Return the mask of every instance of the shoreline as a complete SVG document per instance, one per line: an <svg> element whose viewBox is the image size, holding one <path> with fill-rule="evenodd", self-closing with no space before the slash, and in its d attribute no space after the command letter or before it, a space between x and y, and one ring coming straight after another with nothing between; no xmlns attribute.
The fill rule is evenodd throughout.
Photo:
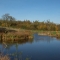
<svg viewBox="0 0 60 60"><path fill-rule="evenodd" d="M55 35L50 34L40 33L37 34L40 35L46 35L51 37L55 37L59 39L60 39L60 34L53 34Z"/></svg>

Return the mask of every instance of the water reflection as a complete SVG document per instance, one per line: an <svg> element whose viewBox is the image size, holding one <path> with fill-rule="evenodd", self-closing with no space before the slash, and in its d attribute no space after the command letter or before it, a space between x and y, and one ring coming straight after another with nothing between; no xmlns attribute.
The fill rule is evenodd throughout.
<svg viewBox="0 0 60 60"><path fill-rule="evenodd" d="M46 42L47 40L47 43L51 43L49 42L55 40L54 38L46 35L38 35L37 33L35 34L34 35L34 41L38 42L41 41L45 41Z"/></svg>
<svg viewBox="0 0 60 60"><path fill-rule="evenodd" d="M0 51L4 53L5 54L9 54L9 55L11 58L11 60L14 60L14 58L18 60L20 59L21 60L27 60L25 59L29 60L27 59L32 60L60 60L60 41L53 37L45 36L40 35L36 34L34 34L34 39L32 40L26 40L14 42L9 41L11 42L1 42L0 45Z"/></svg>
<svg viewBox="0 0 60 60"><path fill-rule="evenodd" d="M11 42L12 41L0 42L0 51L2 54L8 54L11 57L11 60L14 60L14 59L21 59L22 60L23 58L22 58L22 51L18 51L19 48L19 45L23 45L27 43L29 43L32 44L33 41L32 39L31 40L22 40L22 41L20 40L20 41L14 41L14 42ZM28 59L28 57L24 59ZM15 49L15 50L14 49ZM14 51L13 51L14 50Z"/></svg>

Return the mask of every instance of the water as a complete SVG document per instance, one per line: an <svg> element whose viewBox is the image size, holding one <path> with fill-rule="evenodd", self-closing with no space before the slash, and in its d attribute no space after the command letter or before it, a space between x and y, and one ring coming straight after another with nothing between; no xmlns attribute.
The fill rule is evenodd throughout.
<svg viewBox="0 0 60 60"><path fill-rule="evenodd" d="M4 54L8 53L12 60L15 58L17 58L19 60L19 59L22 60L28 60L26 59L33 60L60 60L60 40L56 39L57 38L47 36L43 36L35 34L34 33L34 38L30 43L29 41L21 43L9 43L11 44L7 43L6 42L7 46L5 49L4 47L0 42L0 50L4 52Z"/></svg>

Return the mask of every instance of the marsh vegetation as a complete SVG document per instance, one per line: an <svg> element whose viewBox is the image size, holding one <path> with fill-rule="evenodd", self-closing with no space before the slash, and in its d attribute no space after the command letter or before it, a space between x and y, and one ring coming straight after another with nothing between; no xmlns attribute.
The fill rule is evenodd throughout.
<svg viewBox="0 0 60 60"><path fill-rule="evenodd" d="M43 59L43 60L46 59L50 60L49 59L51 60L52 59L50 58L55 59L55 56L57 60L58 59L60 59L59 55L60 57L59 49L60 50L59 46L60 44L59 45L60 41L60 24L55 24L57 23L50 22L50 20L45 21L41 22L37 20L32 22L30 20L26 20L22 21L21 20L17 20L13 17L8 14L5 14L5 16L4 14L0 20L0 48L1 50L2 48L1 53L4 49L4 53L2 53L4 54L0 53L0 60L10 60L10 58L11 57L12 57L11 59L14 60L14 58L16 58L16 60L20 60L18 59L25 60L36 60L34 59L38 60ZM21 54L21 51L25 52L23 53L23 57L20 57L22 56L18 54ZM58 51L55 50L57 47ZM16 57L14 57L11 56L14 55ZM56 55L57 53L58 55L56 57ZM58 47L56 45L57 43ZM51 49L51 47L52 48L52 52ZM52 53L52 57L51 54L50 53ZM3 55L5 54L6 54L8 55ZM55 52L56 54L54 55ZM47 44L46 42L47 40ZM49 44L50 42L50 46ZM8 54L7 52L8 50ZM39 57L40 55L40 59ZM53 49L52 47L53 46ZM37 58L34 58L35 57Z"/></svg>

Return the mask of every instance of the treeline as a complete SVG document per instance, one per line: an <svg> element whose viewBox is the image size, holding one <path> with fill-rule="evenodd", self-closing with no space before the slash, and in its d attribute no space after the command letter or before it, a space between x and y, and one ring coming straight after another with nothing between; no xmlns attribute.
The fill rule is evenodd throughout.
<svg viewBox="0 0 60 60"><path fill-rule="evenodd" d="M22 21L21 20L17 20L13 17L8 14L4 14L2 17L1 19L0 17L0 26L5 27L10 27L17 28L26 29L33 30L37 30L50 31L60 31L60 24L56 24L52 22L49 21L49 20L41 22L37 20L32 22L30 20L26 20Z"/></svg>

